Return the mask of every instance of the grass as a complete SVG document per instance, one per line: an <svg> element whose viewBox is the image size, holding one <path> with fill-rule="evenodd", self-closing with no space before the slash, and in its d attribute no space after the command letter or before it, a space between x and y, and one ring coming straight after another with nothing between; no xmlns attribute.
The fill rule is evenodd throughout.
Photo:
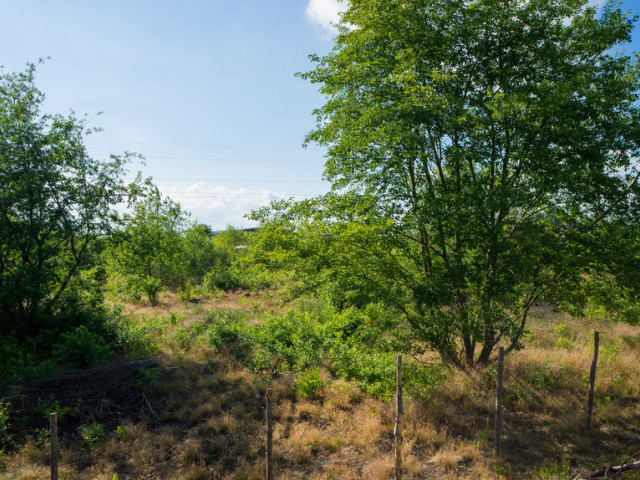
<svg viewBox="0 0 640 480"><path fill-rule="evenodd" d="M362 389L360 379L339 375L328 354L319 359L278 330L280 348L302 355L311 368L271 353L266 364L252 361L256 345L248 340L270 311L275 320L284 310L274 310L271 293L261 304L261 294L253 294L249 303L241 292L181 308L175 299L163 298L157 307L127 307L133 336L154 348L142 353L153 356L158 365L140 373L135 387L149 404L142 415L124 416L87 442L87 434L61 423L60 479L186 479L264 479L264 391L273 389L274 453L277 479L390 479L394 470L394 405L382 387L373 396ZM613 464L640 450L640 328L601 320L577 319L540 305L535 311L525 349L505 358L505 405L503 453L498 459L493 455L493 420L495 371L447 372L425 391L408 391L403 420L405 479L562 479L578 468L585 472L607 462ZM0 478L6 480L47 479L48 445L32 431L12 431L13 444L0 460ZM593 431L585 431L586 382L592 357L594 329L602 332ZM311 333L296 329L294 337L309 342L318 341ZM76 418L75 425L95 424L91 418ZM311 322L323 315L313 302L308 311L316 309ZM135 357L136 342L131 341L131 354ZM386 361L384 356L372 357L376 361Z"/></svg>

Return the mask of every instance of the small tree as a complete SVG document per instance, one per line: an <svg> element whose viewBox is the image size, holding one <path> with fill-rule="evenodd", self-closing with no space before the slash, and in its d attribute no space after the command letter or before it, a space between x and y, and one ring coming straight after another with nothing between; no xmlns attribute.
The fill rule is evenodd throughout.
<svg viewBox="0 0 640 480"><path fill-rule="evenodd" d="M509 351L520 348L531 306L540 298L563 298L592 272L613 272L628 247L637 245L638 195L637 157L640 152L639 68L636 58L609 53L614 46L629 41L633 21L610 2L600 16L582 0L350 0L332 52L323 57L312 56L317 68L300 76L318 85L327 102L316 111L318 124L307 140L327 147L325 178L333 183L333 194L285 210L259 213L255 217L279 226L273 232L304 231L298 242L305 265L319 269L328 280L340 282L348 300L377 298L403 314L412 341L436 349L446 361L462 366L486 363L499 343ZM313 248L331 255L311 255Z"/></svg>
<svg viewBox="0 0 640 480"><path fill-rule="evenodd" d="M76 326L67 322L83 307L78 290L72 288L83 269L91 241L109 231L113 205L121 202L126 192L122 179L127 155L99 163L88 155L83 142L84 135L91 133L84 122L73 115L67 116L44 114L40 109L45 97L34 85L35 66L31 65L22 73L0 74L0 328L3 340L21 342L28 337L39 337L44 346L51 346L59 333Z"/></svg>
<svg viewBox="0 0 640 480"><path fill-rule="evenodd" d="M111 276L126 280L124 288L147 294L151 302L155 303L159 291L164 287L179 287L185 282L185 268L180 259L183 252L183 233L189 227L188 214L182 210L180 204L167 197L163 197L159 189L148 180L138 194L134 202L132 212L124 214L119 220L123 228L114 231L107 248L107 265Z"/></svg>

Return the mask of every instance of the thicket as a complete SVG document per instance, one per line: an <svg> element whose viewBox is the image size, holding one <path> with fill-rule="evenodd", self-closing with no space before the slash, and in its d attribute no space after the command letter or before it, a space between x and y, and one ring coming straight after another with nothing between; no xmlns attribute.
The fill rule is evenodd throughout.
<svg viewBox="0 0 640 480"><path fill-rule="evenodd" d="M128 191L122 179L130 155L112 156L109 160L100 162L88 156L83 141L85 136L95 131L87 127L85 121L74 116L51 115L41 111L45 95L34 86L35 66L30 64L24 72L0 74L0 332L0 376L32 369L39 365L44 370L50 367L57 351L61 352L82 327L98 337L107 337L108 310L103 305L100 271L95 269L95 240L110 233L114 206L124 200Z"/></svg>
<svg viewBox="0 0 640 480"><path fill-rule="evenodd" d="M267 281L242 260L252 241L251 233L229 227L223 232L213 232L208 226L191 221L188 213L184 211L178 203L162 195L156 186L148 181L133 204L131 213L124 213L119 220L120 227L105 242L103 255L104 265L108 280L108 289L116 300L139 302L144 298L153 304L157 303L159 293L164 290L178 292L183 299L213 295L216 289L257 288Z"/></svg>
<svg viewBox="0 0 640 480"><path fill-rule="evenodd" d="M223 232L212 232L207 226L189 221L189 216L176 202L162 196L150 180L125 183L126 165L134 154L127 154L99 162L89 156L84 145L84 137L99 130L87 128L85 121L74 116L53 115L41 112L44 95L35 85L36 66L30 64L25 72L0 74L0 331L0 381L4 383L20 376L37 376L45 374L60 365L86 366L106 359L118 351L119 310L105 303L105 295L111 300L156 302L162 289L177 291L183 299L214 294L217 289L256 288L269 283L269 277L243 262L252 235L230 228ZM131 209L120 215L116 208L128 204Z"/></svg>

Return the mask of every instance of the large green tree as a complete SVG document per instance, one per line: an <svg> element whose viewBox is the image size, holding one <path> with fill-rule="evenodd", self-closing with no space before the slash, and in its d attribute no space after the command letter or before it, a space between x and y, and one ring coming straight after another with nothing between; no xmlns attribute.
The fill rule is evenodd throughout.
<svg viewBox="0 0 640 480"><path fill-rule="evenodd" d="M404 316L413 341L438 350L444 359L462 367L487 362L499 344L511 351L520 347L530 310L535 301L569 292L590 275L615 273L616 264L628 266L638 254L621 259L629 246L638 244L638 175L637 160L640 149L639 71L637 57L611 52L629 40L634 20L610 2L600 14L581 0L350 0L332 51L324 57L312 56L316 68L299 76L318 85L327 102L316 111L317 127L307 138L327 148L325 177L334 185L332 195L260 216L264 220L286 222L293 229L307 232L300 242L325 252L312 263L325 275L339 282L352 299L362 295L384 302Z"/></svg>
<svg viewBox="0 0 640 480"><path fill-rule="evenodd" d="M39 348L50 347L60 333L74 327L79 320L78 310L83 308L83 293L78 284L93 240L109 231L113 206L122 200L127 191L122 181L126 157L112 157L109 161L101 162L89 157L83 142L84 135L90 132L85 123L74 116L51 115L40 111L45 97L34 85L35 65L30 65L25 72L0 74L0 329L2 336L0 347L10 341L20 344L26 341Z"/></svg>

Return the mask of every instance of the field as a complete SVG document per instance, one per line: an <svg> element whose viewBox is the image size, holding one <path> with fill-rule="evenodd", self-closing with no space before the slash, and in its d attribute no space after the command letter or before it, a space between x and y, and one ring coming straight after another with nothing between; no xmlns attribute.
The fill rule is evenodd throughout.
<svg viewBox="0 0 640 480"><path fill-rule="evenodd" d="M273 389L274 453L276 479L393 479L394 459L393 441L395 368L392 351L337 351L329 336L349 345L344 333L354 320L328 310L319 300L284 302L275 291L222 292L198 303L180 302L175 295L164 293L155 307L144 303L123 306L122 338L129 356L87 371L55 372L54 378L32 381L2 394L2 402L9 403L9 431L13 446L0 459L0 478L7 480L48 479L48 414L56 410L59 416L60 479L264 479L265 430L264 400L266 388ZM496 368L461 373L435 365L432 355L407 360L403 458L405 479L566 479L575 471L589 472L605 463L617 465L640 450L640 328L610 321L594 310L585 318L573 318L547 305L537 305L524 349L505 358L505 378L503 454L497 458L492 451ZM588 377L595 330L601 331L593 430L585 430Z"/></svg>

